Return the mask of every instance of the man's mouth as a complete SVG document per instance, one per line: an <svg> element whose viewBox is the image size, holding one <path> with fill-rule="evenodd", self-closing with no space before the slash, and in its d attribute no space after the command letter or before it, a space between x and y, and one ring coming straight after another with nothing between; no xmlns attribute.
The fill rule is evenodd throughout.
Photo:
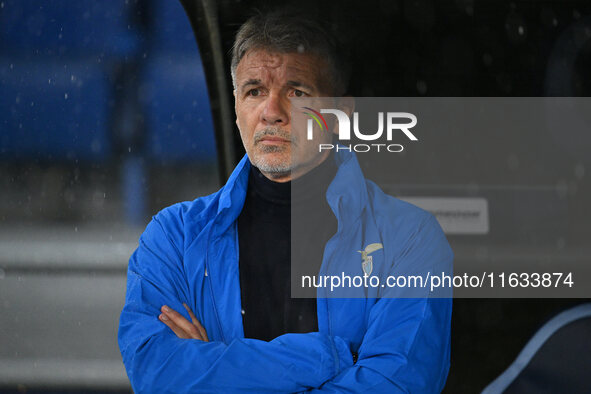
<svg viewBox="0 0 591 394"><path fill-rule="evenodd" d="M263 136L259 141L259 143L266 145L277 145L281 144L290 143L290 140L279 137L271 136Z"/></svg>

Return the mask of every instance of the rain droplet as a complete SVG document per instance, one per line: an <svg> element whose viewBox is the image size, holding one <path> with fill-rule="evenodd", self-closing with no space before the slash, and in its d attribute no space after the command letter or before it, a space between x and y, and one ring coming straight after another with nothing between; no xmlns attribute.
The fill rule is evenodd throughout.
<svg viewBox="0 0 591 394"><path fill-rule="evenodd" d="M421 80L419 80L416 85L418 93L422 95L425 95L427 91L427 85L425 81Z"/></svg>
<svg viewBox="0 0 591 394"><path fill-rule="evenodd" d="M508 156L507 160L507 164L508 168L512 170L516 170L519 168L520 164L517 155L513 154L512 154Z"/></svg>
<svg viewBox="0 0 591 394"><path fill-rule="evenodd" d="M580 180L581 179L584 177L585 173L585 169L584 165L579 163L579 164L576 165L574 171L575 177Z"/></svg>
<svg viewBox="0 0 591 394"><path fill-rule="evenodd" d="M100 152L100 151L102 147L101 142L98 140L93 140L91 144L91 148L92 152L96 153Z"/></svg>
<svg viewBox="0 0 591 394"><path fill-rule="evenodd" d="M562 179L556 183L556 191L559 197L560 198L564 198L567 196L568 190L568 184L566 180Z"/></svg>
<svg viewBox="0 0 591 394"><path fill-rule="evenodd" d="M559 237L556 243L557 248L560 249L564 249L566 242L564 238L563 237Z"/></svg>
<svg viewBox="0 0 591 394"><path fill-rule="evenodd" d="M577 20L581 17L581 15L579 11L575 9L574 11L573 9L573 17L576 21Z"/></svg>
<svg viewBox="0 0 591 394"><path fill-rule="evenodd" d="M568 194L571 195L571 196L576 194L578 190L578 186L576 182L574 181L569 181L567 186L568 188Z"/></svg>

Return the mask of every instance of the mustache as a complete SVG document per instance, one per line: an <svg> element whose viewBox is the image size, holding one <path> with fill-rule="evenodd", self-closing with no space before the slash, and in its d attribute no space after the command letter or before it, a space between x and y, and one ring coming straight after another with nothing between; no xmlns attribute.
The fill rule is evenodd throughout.
<svg viewBox="0 0 591 394"><path fill-rule="evenodd" d="M293 144L297 143L297 140L291 133L284 130L279 127L267 127L254 133L254 143L256 144L261 141L265 137L269 137L269 136L282 138L283 139L288 140Z"/></svg>

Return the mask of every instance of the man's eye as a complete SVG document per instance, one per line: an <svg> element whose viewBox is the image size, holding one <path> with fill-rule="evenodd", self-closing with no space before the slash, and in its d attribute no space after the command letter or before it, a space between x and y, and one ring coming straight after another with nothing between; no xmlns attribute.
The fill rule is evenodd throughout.
<svg viewBox="0 0 591 394"><path fill-rule="evenodd" d="M259 96L260 92L259 89L252 89L247 92L248 97L249 96L255 96L253 97Z"/></svg>
<svg viewBox="0 0 591 394"><path fill-rule="evenodd" d="M302 97L306 95L306 93L300 90L296 89L295 91L294 89L294 95L297 97Z"/></svg>

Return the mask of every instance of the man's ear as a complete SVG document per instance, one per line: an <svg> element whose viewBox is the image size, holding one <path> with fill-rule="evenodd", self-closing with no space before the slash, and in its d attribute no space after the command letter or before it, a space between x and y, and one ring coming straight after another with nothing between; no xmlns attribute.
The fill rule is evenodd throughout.
<svg viewBox="0 0 591 394"><path fill-rule="evenodd" d="M233 91L234 100L235 118L235 122L238 127L237 107L237 102L236 97L237 93L235 88Z"/></svg>

